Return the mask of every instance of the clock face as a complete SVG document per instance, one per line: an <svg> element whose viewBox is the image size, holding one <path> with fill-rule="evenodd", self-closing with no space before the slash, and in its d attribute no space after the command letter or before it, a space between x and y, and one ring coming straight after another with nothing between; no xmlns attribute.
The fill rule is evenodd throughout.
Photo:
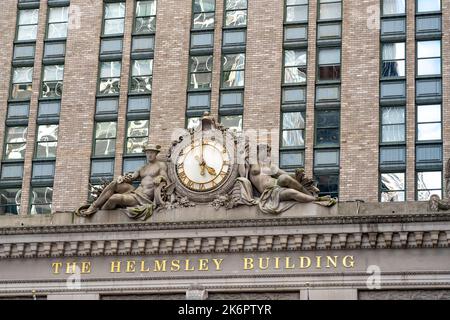
<svg viewBox="0 0 450 320"><path fill-rule="evenodd" d="M227 179L231 173L230 156L226 149L221 143L216 141L199 139L183 149L178 158L177 163L176 172L179 179L183 186L190 190L200 192L215 190L221 186Z"/></svg>

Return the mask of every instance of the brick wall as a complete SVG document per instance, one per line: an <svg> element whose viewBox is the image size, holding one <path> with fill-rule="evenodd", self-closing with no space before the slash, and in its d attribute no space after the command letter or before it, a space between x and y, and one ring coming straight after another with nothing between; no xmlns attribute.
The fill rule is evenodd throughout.
<svg viewBox="0 0 450 320"><path fill-rule="evenodd" d="M376 26L368 24L373 19L370 7L379 8L379 0L361 0L359 1L343 1L342 67L341 120L341 154L340 195L341 201L360 199L367 201L377 201L378 195L379 110L379 50L380 45L379 30Z"/></svg>

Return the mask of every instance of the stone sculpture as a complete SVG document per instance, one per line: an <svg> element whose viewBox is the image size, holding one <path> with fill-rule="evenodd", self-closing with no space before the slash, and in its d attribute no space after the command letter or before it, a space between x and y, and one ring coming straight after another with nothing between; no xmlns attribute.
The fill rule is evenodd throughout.
<svg viewBox="0 0 450 320"><path fill-rule="evenodd" d="M299 203L313 203L329 207L336 204L336 200L329 197L319 197L319 190L311 179L306 178L304 170L300 169L293 174L289 174L271 163L271 148L267 143L257 146L257 160L249 161L249 142L243 138L243 148L240 152L240 158L243 163L238 163L237 158L239 140L236 134L229 131L219 124L207 113L203 118L198 128L188 131L176 141L174 141L165 160L159 160L160 146L150 144L144 148L147 158L147 164L132 174L119 177L99 190L98 198L90 205L81 206L75 213L79 216L88 218L100 210L125 209L125 213L131 218L137 220L147 220L154 212L208 203L218 209L222 207L229 209L242 205L257 206L263 214L281 214ZM132 182L141 179L140 185L136 188L132 186Z"/></svg>
<svg viewBox="0 0 450 320"><path fill-rule="evenodd" d="M445 194L443 199L442 199L437 195L432 195L429 202L429 207L431 211L435 211L436 212L440 210L450 210L450 159L449 159L446 165L445 186Z"/></svg>

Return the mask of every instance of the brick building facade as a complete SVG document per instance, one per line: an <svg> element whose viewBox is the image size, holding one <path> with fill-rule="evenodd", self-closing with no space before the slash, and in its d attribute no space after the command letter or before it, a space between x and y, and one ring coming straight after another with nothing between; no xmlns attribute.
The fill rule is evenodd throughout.
<svg viewBox="0 0 450 320"><path fill-rule="evenodd" d="M6 148L8 127L27 127L25 134L26 147L18 157L3 155L2 170L7 172L9 163L19 174L3 175L1 187L21 189L20 208L30 208L32 185L47 186L33 178L33 166L40 160L35 152L40 124L55 123L58 131L57 147L47 187L53 187L52 212L70 211L87 200L89 183L96 180L91 171L96 157L93 151L96 124L105 121L115 122L114 139L107 141L115 146L108 156L111 161L98 164L103 171L110 167L107 177L117 176L134 165L126 150L127 132L132 118L149 125L148 139L152 142L162 144L167 151L174 128L185 128L188 118L207 110L219 118L236 122L239 115L244 129L281 131L294 123L283 124L283 113L292 123L301 113L300 128L287 133L293 140L281 140L281 166L304 167L310 175L315 175L321 187L342 201L362 200L371 202L383 200L382 187L394 182L404 195L395 194L394 199L408 201L421 200L420 188L432 188L439 193L443 186L425 186L443 180L442 163L449 156L446 102L448 98L446 48L450 45L445 31L450 9L446 1L434 8L432 3L416 9L416 1L353 1L289 1L277 4L255 1L229 2L241 11L229 11L223 0L201 2L198 8L189 1L162 1L158 3L140 2L144 10L153 10L150 30L136 31L139 18L137 1L111 1L111 15L118 14L122 30L115 34L104 30L108 3L77 1L24 1L6 0L0 21L2 25L0 102L3 109L0 127L2 151ZM60 108L53 122L37 111L48 100L41 93L44 65L64 64L63 91L59 98ZM142 95L151 98L151 106L138 117L130 111L129 100L136 96L129 87L133 64L138 60L152 60L151 90ZM429 60L430 64L440 63L443 67L439 74L423 76L418 74L416 51L420 40L440 42L439 62ZM442 137L425 143L415 134L421 125L416 117L419 105L441 105L442 117L434 119L434 130L442 130ZM120 68L120 86L111 94L101 94L98 88L100 65L105 62L116 61ZM13 68L32 67L32 94L24 100L12 98ZM244 77L241 84L222 84L223 60L235 56L235 52L245 54L245 71L237 74ZM189 67L191 59L199 56L212 58L209 83L195 83L196 88L189 88ZM382 107L401 106L399 125L405 130L397 144L392 142L398 132L390 132L391 137L383 138ZM67 38L48 37L50 9L66 7ZM403 52L397 48L397 55L404 56L398 64L403 71L389 71L393 62L384 63L382 55L385 44L405 44ZM36 39L20 39L20 13L24 14L23 19L34 19L30 14L35 11ZM65 43L65 53L56 58L44 54L44 47L59 42ZM152 45L142 51L133 50L132 43L142 36ZM22 118L11 115L17 101L28 105L28 113L23 113ZM22 44L30 44L35 54L12 57ZM336 64L326 66L323 72L336 72L340 74L320 74L320 57ZM103 97L117 99L108 106L115 110L101 114L99 104L108 107ZM227 22L233 12L238 15L245 12L246 22ZM231 109L221 101L229 98L241 100ZM426 170L441 172L427 178L417 175ZM209 100L205 106L190 106L188 101L203 102L205 97ZM197 47L194 41L210 35L211 39ZM296 63L295 59L306 65L291 68L283 63ZM415 83L429 77L418 92ZM399 149L386 151L390 145L397 145ZM120 46L119 50L108 52L115 44ZM237 42L241 34L232 31L242 31L245 37ZM386 156L394 165L384 163ZM16 162L24 169L13 167ZM124 163L128 156L130 166ZM416 145L426 149L416 150ZM23 215L30 210L20 210ZM419 152L422 159L415 159Z"/></svg>

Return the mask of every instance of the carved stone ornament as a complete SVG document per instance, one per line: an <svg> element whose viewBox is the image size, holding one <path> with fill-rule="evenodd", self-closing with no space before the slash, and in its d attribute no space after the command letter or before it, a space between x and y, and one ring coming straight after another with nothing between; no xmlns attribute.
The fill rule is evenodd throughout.
<svg viewBox="0 0 450 320"><path fill-rule="evenodd" d="M158 158L161 146L150 144L143 148L147 158L147 164L135 172L121 176L97 190L97 197L92 204L80 207L74 214L87 218L100 210L113 210L120 209L132 219L145 221L156 212L183 207L190 207L199 204L209 204L217 209L224 207L231 209L241 205L258 206L261 212L268 214L279 214L290 209L297 203L314 203L324 206L332 206L337 202L329 197L318 197L319 191L312 180L305 177L305 172L301 168L292 174L283 171L270 162L270 145L257 145L256 160L250 160L250 142L243 136L238 136L218 123L206 112L198 127L187 131L173 143L167 156L162 159ZM132 182L140 179L140 184L137 188L133 187Z"/></svg>
<svg viewBox="0 0 450 320"><path fill-rule="evenodd" d="M437 195L432 195L429 201L429 207L430 211L436 212L442 210L450 210L450 159L449 159L446 165L446 172L445 179L446 183L445 190L445 194L444 199L439 199L441 198Z"/></svg>

